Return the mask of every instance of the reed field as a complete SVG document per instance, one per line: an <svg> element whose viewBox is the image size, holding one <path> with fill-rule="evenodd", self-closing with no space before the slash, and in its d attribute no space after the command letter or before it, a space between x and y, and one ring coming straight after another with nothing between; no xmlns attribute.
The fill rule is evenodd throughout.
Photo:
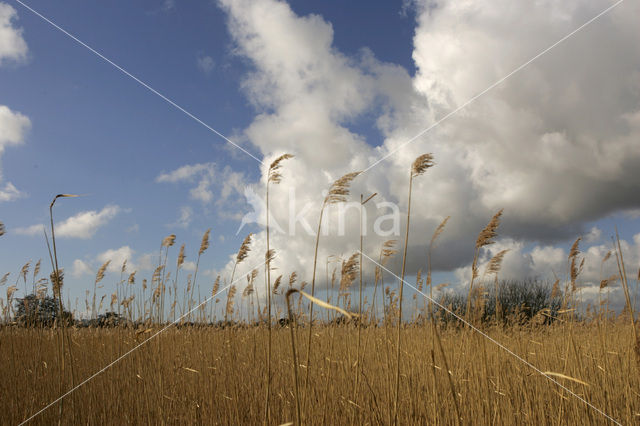
<svg viewBox="0 0 640 426"><path fill-rule="evenodd" d="M69 424L261 424L264 415L266 327L247 328L192 327L167 330L65 398L61 422ZM607 418L482 337L465 329L441 329L440 336L450 378L430 327L408 326L404 331L398 416L398 424L458 424L458 416L451 388L455 388L461 424L608 424ZM637 424L640 419L639 367L632 354L633 335L626 323L614 321L603 324L556 325L544 328L518 327L486 329L488 334L543 371L557 373L554 378L582 398L624 424ZM304 368L300 368L300 390L302 421L306 424L390 424L393 420L395 364L393 335L384 328L364 327L359 386L355 386L357 328L349 325L315 327L308 385L304 381ZM56 330L5 328L0 331L1 407L3 425L19 423L61 395ZM76 329L70 330L76 382L95 373L141 341L142 336L131 328ZM271 425L296 421L296 407L289 329L279 328L273 332L272 396L270 400ZM60 408L58 403L34 419L33 424L52 424L58 421ZM305 328L297 328L296 337L303 348L307 334ZM72 383L69 371L66 383Z"/></svg>
<svg viewBox="0 0 640 426"><path fill-rule="evenodd" d="M58 194L50 205L51 274L40 279L41 262L24 264L13 286L5 274L0 282L6 288L0 332L0 419L2 424L268 424L529 424L640 424L640 350L633 292L625 263L618 236L603 262L615 259L619 274L601 280L599 304L586 307L580 300L580 275L584 262L579 249L580 237L572 245L567 262L567 276L548 284L524 279L515 283L498 280L505 249L480 267L481 252L496 239L503 211L498 211L478 234L469 282L460 293L442 291L443 284L432 283L431 254L449 219L445 218L429 240L425 271L408 280L406 268L413 182L435 164L430 153L418 157L408 170L408 205L404 241L384 241L375 259L358 250L320 278L318 256L324 207L345 201L358 172L346 174L331 185L321 205L312 270L289 275L272 276L271 263L278 250L269 243L269 195L284 178L281 167L294 157L285 153L270 165L266 187L266 249L264 263L245 276L234 276L252 250L252 235L247 235L235 256L230 277L220 277L208 288L196 284L201 255L209 248L209 229L203 235L193 275L184 273L184 244L170 257L170 248L176 244L175 234L162 239L157 266L149 280L122 268L116 290L110 297L99 292L109 261L100 267L84 302L92 319L78 319L63 300L64 273L58 262L53 215L56 200L74 195ZM621 313L609 308L608 289L615 281L624 289L625 306ZM20 285L33 287L32 296L14 298ZM401 270L392 273L385 265L394 256L401 262ZM372 283L363 282L364 266L375 271ZM264 283L255 279L264 267ZM363 297L368 286L370 299Z"/></svg>

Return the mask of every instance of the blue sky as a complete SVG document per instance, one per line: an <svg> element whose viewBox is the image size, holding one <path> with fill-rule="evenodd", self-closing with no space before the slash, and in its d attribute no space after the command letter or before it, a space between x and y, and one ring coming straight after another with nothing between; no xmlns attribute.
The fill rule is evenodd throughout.
<svg viewBox="0 0 640 426"><path fill-rule="evenodd" d="M321 191L340 175L372 164L610 5L605 1L554 3L535 6L522 3L500 13L489 2L432 4L427 2L197 1L77 1L51 2L31 0L27 4L268 164L278 155L290 151L297 157L285 165L284 182L273 190L277 206L291 205L291 190L296 191L295 209L322 202ZM245 189L262 195L266 168L56 29L17 2L3 2L5 46L0 52L0 105L11 111L0 132L0 186L8 195L0 203L0 219L8 230L1 240L0 273L11 272L10 285L23 263L41 258L49 271L45 241L34 226L47 222L49 201L59 192L87 195L56 202L55 221L69 221L57 242L62 264L67 272L66 290L72 300L91 287L98 267L111 256L115 262L126 256L141 277L149 278L163 237L176 233L178 245L186 243L188 261L195 261L203 232L212 227L211 248L202 256L202 285L210 286L218 272L228 277L231 257L248 231L256 233L252 264L258 264L264 250L264 228L252 223L236 236L243 215L251 211ZM598 260L606 253L614 225L620 228L632 270L640 261L638 214L640 101L638 35L628 18L638 6L622 4L438 127L396 153L354 182L353 198L378 191L378 202L390 201L406 212L406 169L416 155L434 151L438 165L418 183L411 237L410 272L424 266L425 247L435 227L447 214L453 217L436 256L439 281L464 282L477 234L499 208L505 208L502 237L492 250L511 248L511 258L505 258L505 275L547 278L566 273L566 249L581 234L588 261L583 284L591 289L600 280ZM274 236L279 273L296 271L308 280L313 237L299 232ZM325 239L321 259L331 254L348 255L357 248L357 218L351 215L346 236ZM365 251L375 254L384 238L369 238ZM272 214L285 224L290 216L285 207ZM312 209L306 216L313 227L318 213ZM16 126L22 130L19 137L6 136ZM370 216L385 213L371 206ZM19 193L6 192L9 182ZM29 121L20 125L17 112ZM103 290L108 293L116 273Z"/></svg>

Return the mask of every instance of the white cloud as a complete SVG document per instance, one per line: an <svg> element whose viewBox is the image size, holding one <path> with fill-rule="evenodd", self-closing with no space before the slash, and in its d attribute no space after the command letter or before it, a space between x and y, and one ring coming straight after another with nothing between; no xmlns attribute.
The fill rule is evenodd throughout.
<svg viewBox="0 0 640 426"><path fill-rule="evenodd" d="M205 171L206 171L213 167L213 163L201 163L203 164L186 165L179 168L171 172L167 173L162 173L156 178L156 182L160 183L165 182L174 183L182 181L190 181L194 179L194 177Z"/></svg>
<svg viewBox="0 0 640 426"><path fill-rule="evenodd" d="M73 277L78 278L87 275L91 275L93 272L89 264L84 261L79 259L75 259L73 263L72 271L71 273Z"/></svg>
<svg viewBox="0 0 640 426"><path fill-rule="evenodd" d="M169 227L175 226L183 228L187 228L191 222L193 214L193 209L188 206L184 206L180 208L180 213L179 217L175 223L168 225Z"/></svg>
<svg viewBox="0 0 640 426"><path fill-rule="evenodd" d="M22 36L22 29L13 26L11 22L17 18L17 12L13 7L5 3L0 3L0 65L9 60L17 62L24 61L27 56L28 48L26 43Z"/></svg>
<svg viewBox="0 0 640 426"><path fill-rule="evenodd" d="M18 112L14 112L6 106L0 104L0 162L5 148L5 147L23 144L25 136L31 125L29 118ZM10 182L5 182L4 187L0 187L0 202L12 201L25 195L24 193L19 190ZM0 183L2 183L3 176L1 162L0 165ZM0 18L2 11L2 4L0 4ZM0 33L0 45L2 35Z"/></svg>
<svg viewBox="0 0 640 426"><path fill-rule="evenodd" d="M211 56L210 56L204 55L206 56L198 56L197 59L197 65L200 70L206 74L209 74L213 70L215 66L215 62Z"/></svg>
<svg viewBox="0 0 640 426"><path fill-rule="evenodd" d="M100 264L104 264L105 262L110 261L110 263L107 268L107 271L120 273L124 262L127 261L127 267L126 271L133 272L136 268L133 262L133 256L135 252L128 246L123 246L117 249L109 249L99 254L96 259Z"/></svg>
<svg viewBox="0 0 640 426"><path fill-rule="evenodd" d="M56 237L88 239L94 236L99 228L105 225L115 217L121 210L119 206L113 205L108 205L99 212L95 211L89 211L81 212L61 222L55 224L55 229ZM40 234L43 228L39 223L28 227L20 228L16 228L14 232L18 234L32 236Z"/></svg>
<svg viewBox="0 0 640 426"><path fill-rule="evenodd" d="M204 204L209 204L213 202L215 197L214 190L218 187L218 196L216 199L216 205L222 206L229 200L231 196L241 194L244 190L244 174L235 172L228 166L221 168L214 163L209 162L182 166L175 170L167 173L162 173L156 178L156 182L161 183L196 183L189 191L190 198L199 201Z"/></svg>
<svg viewBox="0 0 640 426"><path fill-rule="evenodd" d="M16 228L12 231L16 233L16 234L29 236L44 235L43 234L44 225L40 224L36 224L26 227L24 227Z"/></svg>
<svg viewBox="0 0 640 426"><path fill-rule="evenodd" d="M5 188L0 188L0 202L4 202L13 201L17 199L25 196L24 192L18 190L11 182L7 182L4 187Z"/></svg>
<svg viewBox="0 0 640 426"><path fill-rule="evenodd" d="M181 269L192 272L195 271L196 267L196 263L192 261L185 261L182 266Z"/></svg>

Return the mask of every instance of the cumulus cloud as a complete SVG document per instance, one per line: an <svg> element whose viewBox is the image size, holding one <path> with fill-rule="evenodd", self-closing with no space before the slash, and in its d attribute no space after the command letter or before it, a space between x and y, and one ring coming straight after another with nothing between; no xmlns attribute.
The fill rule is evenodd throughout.
<svg viewBox="0 0 640 426"><path fill-rule="evenodd" d="M93 237L99 228L105 225L115 217L121 210L119 206L113 205L108 205L100 211L89 211L81 212L61 222L55 224L56 237L87 239ZM26 227L16 228L14 232L18 234L31 236L38 235L42 232L43 225L39 224Z"/></svg>
<svg viewBox="0 0 640 426"><path fill-rule="evenodd" d="M191 222L193 214L193 209L188 206L184 206L180 208L179 217L175 223L168 225L169 227L175 226L183 228L187 228Z"/></svg>
<svg viewBox="0 0 640 426"><path fill-rule="evenodd" d="M120 272L125 261L127 262L126 271L132 272L136 269L136 265L133 262L133 258L135 251L128 246L123 246L117 249L109 249L99 254L96 259L100 264L104 264L105 262L110 261L110 263L107 268L107 271L112 272Z"/></svg>
<svg viewBox="0 0 640 426"><path fill-rule="evenodd" d="M30 129L31 125L29 118L18 112L14 112L6 106L0 104L0 161L6 146L16 146L24 143L26 132ZM0 202L12 201L25 195L10 182L6 182L0 189ZM3 177L1 162L0 165L0 185L2 182ZM2 38L0 33L0 46ZM2 9L0 3L0 15Z"/></svg>
<svg viewBox="0 0 640 426"><path fill-rule="evenodd" d="M17 199L25 196L25 194L17 189L11 182L7 182L2 189L0 187L0 202L4 202L13 201Z"/></svg>
<svg viewBox="0 0 640 426"><path fill-rule="evenodd" d="M182 166L170 172L162 173L156 178L156 182L161 183L185 183L190 185L189 194L191 199L199 201L204 204L211 204L214 200L214 190L218 192L218 196L215 203L220 206L227 202L232 194L241 194L244 189L244 177L242 173L234 172L229 166L221 167L211 162Z"/></svg>
<svg viewBox="0 0 640 426"><path fill-rule="evenodd" d="M437 165L415 181L408 267L414 274L425 262L425 247L435 227L447 214L452 216L435 253L434 268L441 270L465 269L473 254L473 242L496 210L506 209L500 231L513 248L505 260L505 269L524 274L543 268L561 268L560 256L553 244L582 234L584 224L617 211L640 207L640 143L640 34L632 17L640 12L637 4L623 4L397 152L399 147L608 6L599 0L585 4L576 0L546 4L519 2L418 2L413 58L418 72L413 75L398 65L381 62L366 48L357 55L348 57L333 46L333 26L318 15L297 16L285 2L273 0L222 0L236 52L252 64L241 85L257 116L243 133L265 156L261 181L250 186L257 193L263 193L268 164L285 151L297 155L284 166L282 183L272 188L273 221L288 229L271 237L278 256L273 265L283 272L296 270L309 280L315 239L305 231L316 227L324 190L343 173L364 169L384 155L394 154L355 180L351 197L378 192L376 199L365 209L369 218L388 213L388 201L406 211L408 167L419 154L433 152ZM347 256L358 248L358 208L347 215L345 237L321 237L320 262L332 254ZM372 114L384 143L378 146L366 143L363 136L350 129L354 120ZM371 234L371 220L364 249L375 258L383 239ZM192 197L210 200L207 181L193 179ZM255 235L254 260L260 260L266 247L263 231ZM335 210L327 211L328 229L335 230ZM204 165L194 165L175 174L188 176ZM590 233L589 242L597 242L597 232ZM533 243L540 243L539 249L523 249Z"/></svg>
<svg viewBox="0 0 640 426"><path fill-rule="evenodd" d="M9 61L20 62L25 60L27 56L28 48L26 43L22 35L23 32L21 28L16 28L13 24L17 17L17 12L13 7L5 3L0 3L0 66Z"/></svg>
<svg viewBox="0 0 640 426"><path fill-rule="evenodd" d="M91 267L88 263L80 259L75 259L72 266L72 271L71 273L73 277L78 278L88 275L90 275L94 272Z"/></svg>

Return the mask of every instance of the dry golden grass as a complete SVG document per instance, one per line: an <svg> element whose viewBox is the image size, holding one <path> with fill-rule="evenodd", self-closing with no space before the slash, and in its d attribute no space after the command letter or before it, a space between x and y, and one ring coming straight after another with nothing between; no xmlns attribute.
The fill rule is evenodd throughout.
<svg viewBox="0 0 640 426"><path fill-rule="evenodd" d="M86 424L259 424L263 421L265 382L264 362L268 336L266 328L222 329L208 328L169 329L65 398L63 423ZM477 334L451 328L439 330L464 424L607 424L606 418ZM602 325L572 324L573 345L569 344L567 326L559 325L541 328L486 329L488 334L543 371L553 372L555 379L623 424L637 424L640 420L640 372L633 356L633 335L627 321ZM304 424L388 424L392 420L395 378L395 340L391 329L364 327L360 388L357 405L352 401L356 353L357 328L348 326L314 326L314 340L308 389L301 380L301 411ZM60 396L56 330L5 327L0 330L0 410L3 424L17 424ZM456 424L456 412L440 351L431 352L432 327L409 326L403 332L398 424ZM153 333L117 327L113 329L70 329L77 383L84 380ZM270 403L271 425L295 421L294 383L289 328L273 329L273 371ZM34 419L33 424L52 424L58 421L58 406L53 406ZM307 329L296 327L296 338L301 348L306 347ZM485 341L486 363L479 352Z"/></svg>

